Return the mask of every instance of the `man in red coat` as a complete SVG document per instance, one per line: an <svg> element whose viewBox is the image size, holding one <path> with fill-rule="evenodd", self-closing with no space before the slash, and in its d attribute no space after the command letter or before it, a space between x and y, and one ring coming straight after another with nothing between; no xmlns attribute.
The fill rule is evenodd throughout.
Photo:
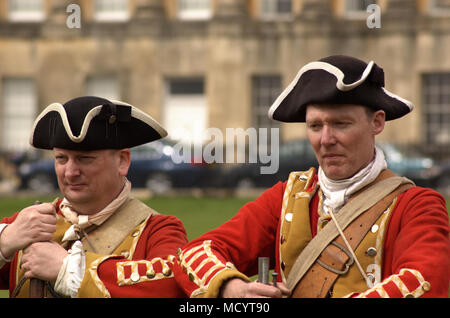
<svg viewBox="0 0 450 318"><path fill-rule="evenodd" d="M81 97L70 100L63 105L56 103L49 105L36 119L32 132L31 145L41 149L53 149L58 183L64 198L28 207L8 218L3 219L0 225L0 283L3 288L9 288L11 297L29 297L31 288L39 285L40 279L45 286L39 297L184 297L183 293L176 283L172 270L177 249L187 242L186 234L181 221L172 216L161 215L130 195L131 185L126 177L130 163L130 152L129 148L165 137L168 133L152 118L132 105L96 97Z"/></svg>
<svg viewBox="0 0 450 318"><path fill-rule="evenodd" d="M191 297L358 297L447 297L450 278L450 247L448 215L443 197L433 190L414 186L410 180L396 176L388 169L383 152L375 146L375 136L383 131L386 120L394 120L410 112L413 108L412 103L384 89L384 71L373 62L367 63L348 56L331 56L308 64L299 71L294 80L277 99L269 110L269 118L286 122L305 122L308 136L319 163L319 169L291 173L287 181L277 183L254 201L247 204L229 221L186 245L178 257L175 273L177 281ZM258 272L258 257L269 257L271 266L279 274L277 284L265 284L250 281L249 277Z"/></svg>

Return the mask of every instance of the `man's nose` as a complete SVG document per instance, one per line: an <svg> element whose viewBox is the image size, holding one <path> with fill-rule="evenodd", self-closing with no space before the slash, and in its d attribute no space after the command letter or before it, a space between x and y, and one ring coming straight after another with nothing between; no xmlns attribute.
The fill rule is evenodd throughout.
<svg viewBox="0 0 450 318"><path fill-rule="evenodd" d="M321 144L324 146L330 146L336 144L336 139L333 128L328 125L324 125L322 129L321 140Z"/></svg>
<svg viewBox="0 0 450 318"><path fill-rule="evenodd" d="M79 175L80 175L80 169L77 163L73 160L68 160L65 167L65 173L66 177L75 177Z"/></svg>

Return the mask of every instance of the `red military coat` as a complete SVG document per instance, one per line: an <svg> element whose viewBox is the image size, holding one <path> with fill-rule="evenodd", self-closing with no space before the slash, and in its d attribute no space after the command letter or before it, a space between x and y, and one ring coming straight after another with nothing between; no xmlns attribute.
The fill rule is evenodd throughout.
<svg viewBox="0 0 450 318"><path fill-rule="evenodd" d="M91 252L86 252L86 268L83 280L78 292L78 297L168 297L185 297L184 293L175 281L172 269L177 250L187 242L186 233L182 223L177 217L157 214L150 216L141 224L132 229L119 246L109 255L98 254ZM12 262L4 264L0 271L0 288L5 289L9 288L11 294L19 281L18 272L18 252ZM61 218L58 218L57 229L54 237L55 241L60 242L61 236L70 225ZM11 217L3 219L1 223L12 223L17 216L17 213ZM27 283L21 288L25 290L18 295L28 297ZM60 210L57 215L61 215Z"/></svg>
<svg viewBox="0 0 450 318"><path fill-rule="evenodd" d="M381 279L380 283L362 293L351 293L347 296L378 297L402 297L414 295L425 297L447 297L450 278L450 256L449 221L443 197L433 190L419 187L414 187L399 195L385 229ZM233 277L245 279L256 274L258 267L257 261L259 256L270 256L272 266L280 274L280 217L286 183L279 182L255 200L243 206L233 218L216 229L205 234L185 246L174 269L177 280L190 297L217 297L224 281ZM318 190L311 199L309 207L311 232L313 236L317 233L318 209ZM313 176L317 181L317 174Z"/></svg>

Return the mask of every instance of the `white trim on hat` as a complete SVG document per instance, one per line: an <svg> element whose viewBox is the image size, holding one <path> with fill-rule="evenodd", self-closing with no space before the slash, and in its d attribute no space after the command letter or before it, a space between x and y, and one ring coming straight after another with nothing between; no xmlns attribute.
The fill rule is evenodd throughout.
<svg viewBox="0 0 450 318"><path fill-rule="evenodd" d="M168 134L166 130L161 126L162 125L150 116L139 109L127 103L120 101L115 100L111 100L111 102L117 105L121 105L130 106L131 108L131 116L142 121L150 126L155 130L156 130L161 137L162 138L166 137Z"/></svg>
<svg viewBox="0 0 450 318"><path fill-rule="evenodd" d="M278 97L272 105L269 110L268 114L270 119L273 119L273 114L278 107L284 99L293 89L297 83L303 73L311 70L320 69L324 70L334 75L337 80L336 84L336 88L342 91L347 91L351 90L360 85L364 82L369 75L371 71L375 61L370 61L359 79L352 83L346 85L343 81L345 75L340 69L333 65L325 62L315 61L316 62L311 62L302 67L297 74L294 79L287 87Z"/></svg>
<svg viewBox="0 0 450 318"><path fill-rule="evenodd" d="M67 134L71 141L76 143L80 143L84 140L86 136L91 122L93 118L99 114L103 106L104 105L99 105L94 107L87 113L82 125L80 133L78 136L75 136L72 131L69 122L66 111L62 104L58 103L52 103L44 109L41 113L36 119L33 125L32 129L32 133L30 137L30 144L33 145L34 132L37 125L40 120L51 111L55 111L59 113L64 127ZM147 114L133 106L124 102L111 100L111 102L117 105L130 106L131 108L131 116L140 120L150 126L157 131L159 135L163 138L167 136L167 131L155 120Z"/></svg>
<svg viewBox="0 0 450 318"><path fill-rule="evenodd" d="M63 125L70 140L76 143L81 143L85 139L90 123L94 117L100 113L102 105L97 106L90 110L87 114L84 120L79 136L75 136L72 131L68 120L66 111L61 103L52 103L44 109L41 113L36 119L33 125L32 132L30 139L30 144L33 145L33 141L34 133L36 127L39 121L46 115L50 112L54 111L58 112L61 118Z"/></svg>
<svg viewBox="0 0 450 318"><path fill-rule="evenodd" d="M383 87L381 87L385 94L386 94L392 98L396 99L402 102L409 107L410 111L411 112L414 108L414 107L413 103L393 93L389 91Z"/></svg>

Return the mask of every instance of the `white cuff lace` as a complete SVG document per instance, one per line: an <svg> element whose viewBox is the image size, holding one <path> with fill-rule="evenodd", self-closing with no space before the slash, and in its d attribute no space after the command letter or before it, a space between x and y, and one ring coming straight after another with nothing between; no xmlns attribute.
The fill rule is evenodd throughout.
<svg viewBox="0 0 450 318"><path fill-rule="evenodd" d="M81 241L75 241L71 248L68 252L70 253L64 260L60 270L54 287L55 291L66 296L69 296L73 298L77 297L78 291L84 276L86 266L86 262L85 255Z"/></svg>

